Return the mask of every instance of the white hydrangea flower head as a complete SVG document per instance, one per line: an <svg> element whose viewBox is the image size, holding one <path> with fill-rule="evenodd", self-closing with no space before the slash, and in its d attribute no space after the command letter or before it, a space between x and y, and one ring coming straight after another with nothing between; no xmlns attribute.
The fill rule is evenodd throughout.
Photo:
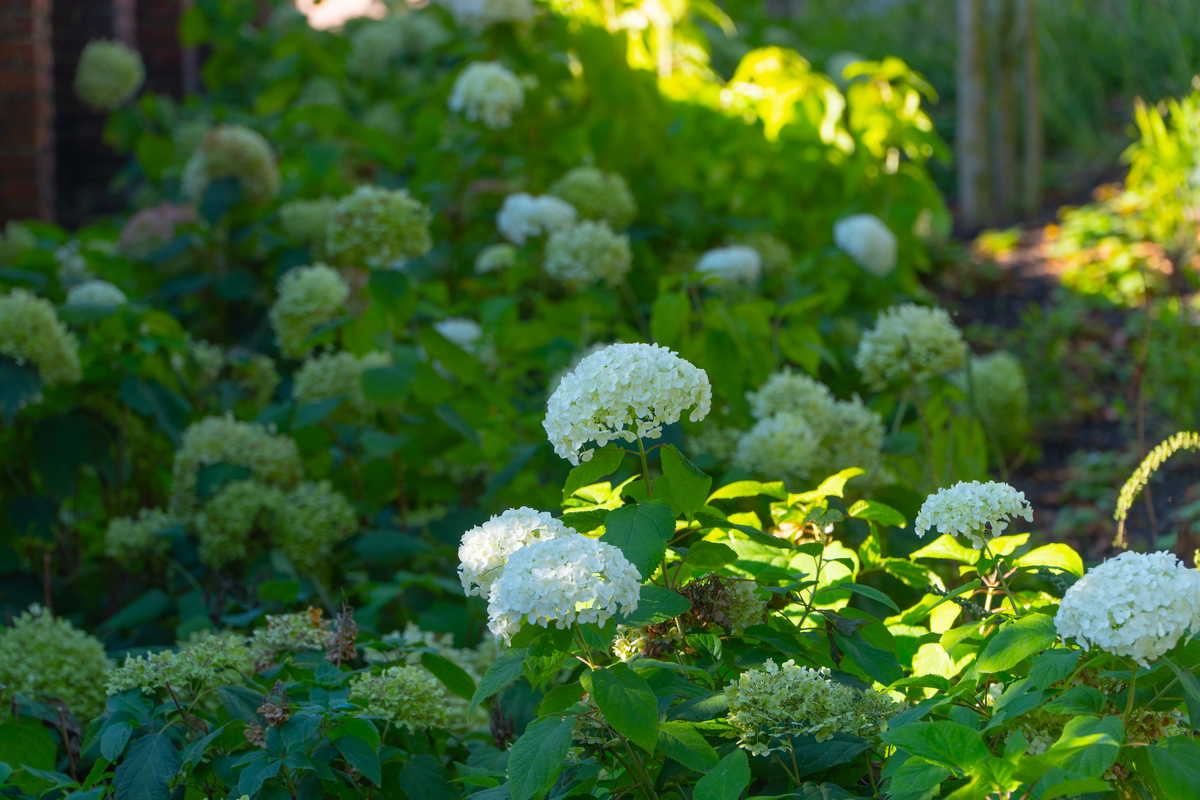
<svg viewBox="0 0 1200 800"><path fill-rule="evenodd" d="M871 274L880 277L888 275L895 269L897 258L897 241L895 236L878 217L868 214L860 214L843 218L834 224L834 240L837 246L853 259L858 265Z"/></svg>
<svg viewBox="0 0 1200 800"><path fill-rule="evenodd" d="M1200 631L1200 572L1186 567L1171 552L1141 553L1126 551L1090 570L1065 593L1055 618L1056 629L1061 637L1075 639L1085 646L1096 647L1117 656L1133 659L1144 667L1173 648L1184 636Z"/></svg>
<svg viewBox="0 0 1200 800"><path fill-rule="evenodd" d="M474 62L466 67L456 80L449 101L449 110L461 114L470 121L479 122L489 129L498 130L510 127L514 116L522 107L524 100L524 86L518 77L498 62Z"/></svg>
<svg viewBox="0 0 1200 800"><path fill-rule="evenodd" d="M734 456L734 465L755 474L794 483L806 477L811 471L819 439L812 427L801 414L794 412L782 412L759 421L739 439Z"/></svg>
<svg viewBox="0 0 1200 800"><path fill-rule="evenodd" d="M482 339L483 331L479 323L467 318L453 317L437 321L433 327L439 334L467 352L474 352Z"/></svg>
<svg viewBox="0 0 1200 800"><path fill-rule="evenodd" d="M86 45L80 57L75 77L75 90L78 97L87 105L95 110L110 111L127 102L141 87L145 79L145 66L139 53L119 41L95 40Z"/></svg>
<svg viewBox="0 0 1200 800"><path fill-rule="evenodd" d="M880 312L873 329L863 335L854 362L868 384L879 390L896 383L915 382L961 368L966 359L966 345L961 333L945 310L903 303Z"/></svg>
<svg viewBox="0 0 1200 800"><path fill-rule="evenodd" d="M615 229L622 229L629 225L636 214L636 202L623 177L617 174L607 173L593 167L583 166L571 170L551 186L550 193L571 204L579 213L582 218L605 222Z"/></svg>
<svg viewBox="0 0 1200 800"><path fill-rule="evenodd" d="M246 199L253 203L270 202L279 192L280 178L274 154L268 142L261 134L247 127L236 125L220 125L207 133L185 167L182 180L184 194L194 202L200 201L210 183L223 178L234 178L239 181Z"/></svg>
<svg viewBox="0 0 1200 800"><path fill-rule="evenodd" d="M486 598L512 553L533 542L577 535L574 531L548 513L525 507L508 510L465 532L461 538L458 554L460 560L458 574L466 595Z"/></svg>
<svg viewBox="0 0 1200 800"><path fill-rule="evenodd" d="M392 79L398 66L397 61L401 56L424 53L441 45L448 39L448 34L435 16L418 11L409 11L398 13L392 13L383 19L365 22L350 37L350 52L346 61L348 71L354 75L385 81Z"/></svg>
<svg viewBox="0 0 1200 800"><path fill-rule="evenodd" d="M517 250L512 244L502 243L489 246L479 253L474 264L476 274L484 274L509 269L516 264Z"/></svg>
<svg viewBox="0 0 1200 800"><path fill-rule="evenodd" d="M547 195L535 196L525 193L517 193L506 197L496 220L499 232L513 244L522 245L529 238L552 233L575 224L577 213L573 207L559 198Z"/></svg>
<svg viewBox="0 0 1200 800"><path fill-rule="evenodd" d="M101 306L112 307L124 305L127 299L123 291L111 283L103 280L91 280L72 287L67 293L66 306Z"/></svg>
<svg viewBox="0 0 1200 800"><path fill-rule="evenodd" d="M278 285L278 297L268 313L283 354L295 358L302 357L312 350L314 345L307 340L319 327L333 320L342 309L350 295L350 287L337 271L325 264L316 264L291 269L282 276Z"/></svg>
<svg viewBox="0 0 1200 800"><path fill-rule="evenodd" d="M593 450L587 446L590 441L601 447L614 440L632 442L639 438L656 438L662 435L663 427L678 421L690 409L689 419L696 423L708 415L711 403L711 386L706 373L663 346L640 343L619 343L590 354L561 380L548 401L543 426L557 454L576 465L591 458Z"/></svg>
<svg viewBox="0 0 1200 800"><path fill-rule="evenodd" d="M969 481L941 489L924 500L915 522L915 534L921 538L932 528L936 527L940 533L967 538L975 548L983 548L987 538L1003 535L1012 519L1017 518L1032 521L1032 508L1023 493L1006 483Z"/></svg>
<svg viewBox="0 0 1200 800"><path fill-rule="evenodd" d="M534 542L514 552L490 589L488 603L488 625L493 634L507 643L524 623L546 627L567 628L576 623L603 625L617 613L629 613L637 609L642 578L637 570L616 547L582 535L576 534Z"/></svg>
<svg viewBox="0 0 1200 800"><path fill-rule="evenodd" d="M374 351L360 356L344 351L338 351L311 356L294 375L293 395L298 403L305 404L340 396L345 399L345 410L351 415L358 418L367 418L377 410L376 406L367 399L362 387L362 375L366 370L391 365L392 358L382 351Z"/></svg>
<svg viewBox="0 0 1200 800"><path fill-rule="evenodd" d="M632 259L628 238L621 234L614 233L605 222L583 221L552 232L546 244L544 268L547 274L568 286L577 287L596 282L601 282L610 286L618 284L631 269Z"/></svg>
<svg viewBox="0 0 1200 800"><path fill-rule="evenodd" d="M82 376L77 340L58 317L54 307L50 302L23 289L14 289L6 294L0 294L0 357L7 357L22 365L27 363L36 368L42 382L47 385L74 383L79 381Z"/></svg>
<svg viewBox="0 0 1200 800"><path fill-rule="evenodd" d="M431 212L404 189L390 189L374 186L359 186L355 191L339 199L328 221L325 249L337 263L346 266L397 269L404 260L425 255L433 246L430 232Z"/></svg>
<svg viewBox="0 0 1200 800"><path fill-rule="evenodd" d="M754 248L742 245L734 245L706 251L698 261L695 268L705 283L715 286L742 285L752 285L757 281L762 271L762 260L759 254Z"/></svg>
<svg viewBox="0 0 1200 800"><path fill-rule="evenodd" d="M847 401L839 401L834 404L828 423L821 436L813 461L823 475L811 475L807 477L819 479L851 467L859 467L869 474L878 466L885 434L885 427L882 418L857 399Z"/></svg>
<svg viewBox="0 0 1200 800"><path fill-rule="evenodd" d="M764 419L785 412L800 414L815 431L824 431L829 425L834 411L835 399L832 393L824 384L805 374L785 369L770 376L760 388L746 395L753 416L757 419Z"/></svg>

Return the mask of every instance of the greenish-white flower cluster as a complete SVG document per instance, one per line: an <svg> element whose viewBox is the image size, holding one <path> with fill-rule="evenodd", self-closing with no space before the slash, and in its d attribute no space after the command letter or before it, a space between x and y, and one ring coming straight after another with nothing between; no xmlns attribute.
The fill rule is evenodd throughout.
<svg viewBox="0 0 1200 800"><path fill-rule="evenodd" d="M67 294L66 305L70 306L115 307L123 305L127 302L126 296L122 290L108 281L93 279L71 287Z"/></svg>
<svg viewBox="0 0 1200 800"><path fill-rule="evenodd" d="M366 397L362 387L362 375L366 370L391 364L391 358L384 352L373 352L358 356L343 350L311 356L294 375L293 394L298 403L307 404L335 397L344 397L344 409L357 418L365 418L375 412L376 408Z"/></svg>
<svg viewBox="0 0 1200 800"><path fill-rule="evenodd" d="M739 439L734 456L735 465L750 472L781 478L789 482L794 482L807 475L814 459L818 443L818 436L802 414L795 412L781 412L759 421Z"/></svg>
<svg viewBox="0 0 1200 800"><path fill-rule="evenodd" d="M174 459L171 510L178 515L190 514L198 507L197 484L199 470L206 466L225 464L247 468L253 479L270 486L290 487L301 479L302 469L299 453L293 440L286 436L273 434L265 428L253 423L243 422L227 417L210 417L192 425L184 433Z"/></svg>
<svg viewBox="0 0 1200 800"><path fill-rule="evenodd" d="M882 277L892 272L896 266L897 254L897 241L895 236L879 218L869 214L861 214L843 218L834 224L834 240L837 246L851 257L858 265L871 274Z"/></svg>
<svg viewBox="0 0 1200 800"><path fill-rule="evenodd" d="M236 125L220 125L207 133L185 167L182 181L185 195L195 202L199 202L212 182L225 178L237 179L241 186L244 199L256 204L270 202L279 192L280 178L274 154L268 142L261 134L247 127Z"/></svg>
<svg viewBox="0 0 1200 800"><path fill-rule="evenodd" d="M987 538L1002 535L1013 518L1032 520L1032 509L1024 494L1006 483L969 481L961 482L938 491L925 499L915 521L914 532L921 538L933 527L941 533L965 538L976 548L984 547Z"/></svg>
<svg viewBox="0 0 1200 800"><path fill-rule="evenodd" d="M1175 555L1166 551L1142 554L1128 550L1090 570L1065 593L1055 618L1056 629L1063 638L1074 638L1085 646L1094 647L1124 658L1132 658L1144 667L1177 645L1182 638L1200 631L1200 571L1183 566Z"/></svg>
<svg viewBox="0 0 1200 800"><path fill-rule="evenodd" d="M214 568L221 568L231 563L245 560L250 553L253 535L268 528L272 513L284 504L282 492L276 487L253 479L229 482L199 508L192 518L192 526L199 544L199 554L202 561Z"/></svg>
<svg viewBox="0 0 1200 800"><path fill-rule="evenodd" d="M576 535L574 531L548 513L525 507L507 510L462 534L458 552L459 562L458 573L465 595L487 598L494 583L511 555L521 548L536 541Z"/></svg>
<svg viewBox="0 0 1200 800"><path fill-rule="evenodd" d="M169 540L159 534L179 524L176 518L162 509L141 509L136 518L128 517L113 518L109 523L105 535L105 553L130 569L145 569L147 561L160 558L168 552L170 545Z"/></svg>
<svg viewBox="0 0 1200 800"><path fill-rule="evenodd" d="M517 248L510 244L502 243L489 246L480 252L475 261L475 273L482 274L506 270L516 265Z"/></svg>
<svg viewBox="0 0 1200 800"><path fill-rule="evenodd" d="M279 208L280 222L285 234L294 244L311 247L318 256L324 246L327 227L338 201L330 196L311 200L295 200L284 204Z"/></svg>
<svg viewBox="0 0 1200 800"><path fill-rule="evenodd" d="M254 630L249 640L249 648L255 664L261 667L277 663L283 655L312 651L325 652L333 643L337 633L330 619L325 618L320 608L310 608L304 611L277 615L266 615L266 625Z"/></svg>
<svg viewBox="0 0 1200 800"><path fill-rule="evenodd" d="M145 79L145 66L139 53L120 42L107 40L94 40L87 44L81 54L76 71L74 86L77 96L91 108L104 111L111 111L128 101L141 87Z"/></svg>
<svg viewBox="0 0 1200 800"><path fill-rule="evenodd" d="M350 37L350 52L347 59L347 69L351 74L376 79L390 79L399 59L406 55L423 53L441 45L448 38L445 30L433 15L417 12L392 13L380 20L365 22Z"/></svg>
<svg viewBox="0 0 1200 800"><path fill-rule="evenodd" d="M516 245L522 245L529 238L553 233L573 225L577 218L577 213L573 206L558 198L550 195L535 196L525 193L516 193L506 197L496 218L497 228L504 237Z"/></svg>
<svg viewBox="0 0 1200 800"><path fill-rule="evenodd" d="M621 343L608 346L583 358L560 382L548 400L543 426L556 453L574 464L590 460L593 450L587 445L592 442L601 447L614 440L630 442L662 436L663 427L676 422L690 409L689 420L696 422L706 417L710 409L712 393L707 374L663 346L640 343Z"/></svg>
<svg viewBox="0 0 1200 800"><path fill-rule="evenodd" d="M768 659L761 668L748 670L726 688L729 710L726 719L738 732L738 745L754 755L765 756L773 752L789 750L791 737L806 735L824 742L839 733L870 739L875 738L885 730L888 719L900 710L900 706L887 695L873 690L860 690L832 680L828 670L797 666L791 659L780 665Z"/></svg>
<svg viewBox="0 0 1200 800"><path fill-rule="evenodd" d="M583 221L552 232L546 244L544 268L549 276L565 284L575 287L597 282L601 282L611 286L618 284L631 269L632 257L628 239L625 235L614 233L605 222Z"/></svg>
<svg viewBox="0 0 1200 800"><path fill-rule="evenodd" d="M82 376L76 340L59 319L52 304L22 289L15 289L5 295L0 295L0 354L22 364L29 364L37 369L41 381L47 385L78 382Z"/></svg>
<svg viewBox="0 0 1200 800"><path fill-rule="evenodd" d="M375 674L362 674L353 679L350 685L350 698L364 709L368 714L382 718L412 731L445 728L450 724L448 694L439 682L426 670L413 666L391 666Z"/></svg>
<svg viewBox="0 0 1200 800"><path fill-rule="evenodd" d="M361 186L338 201L329 220L327 231L326 251L338 264L361 268L398 268L407 259L422 256L430 250L432 243L430 231L431 215L427 208L403 189L390 189L374 186Z"/></svg>
<svg viewBox="0 0 1200 800"><path fill-rule="evenodd" d="M1001 351L970 360L970 384L965 370L955 376L955 382L967 393L981 422L998 445L1007 452L1015 452L1023 446L1028 430L1029 393L1025 374L1019 361L1010 353Z"/></svg>
<svg viewBox="0 0 1200 800"><path fill-rule="evenodd" d="M500 23L525 23L536 15L536 8L531 0L442 0L459 23L468 27L481 28Z"/></svg>
<svg viewBox="0 0 1200 800"><path fill-rule="evenodd" d="M317 329L331 321L343 310L350 293L350 287L335 270L323 264L293 268L283 275L278 284L278 297L268 313L283 354L295 358L302 357L314 347L309 338Z"/></svg>
<svg viewBox="0 0 1200 800"><path fill-rule="evenodd" d="M757 250L743 245L735 245L710 250L703 254L697 263L695 268L704 283L719 287L735 285L752 285L757 281L762 271L762 262Z"/></svg>
<svg viewBox="0 0 1200 800"><path fill-rule="evenodd" d="M869 385L881 389L893 384L916 382L961 368L965 362L966 346L961 333L945 310L903 303L885 310L878 317L874 328L866 333L860 342L855 358L856 365Z"/></svg>
<svg viewBox="0 0 1200 800"><path fill-rule="evenodd" d="M498 130L510 127L515 115L522 107L524 100L524 88L520 78L498 62L474 62L467 66L457 78L449 100L450 111L462 114L467 120L480 123L488 128Z"/></svg>
<svg viewBox="0 0 1200 800"><path fill-rule="evenodd" d="M550 187L550 194L563 200L575 208L582 219L603 221L615 229L622 229L628 226L636 215L637 207L636 202L623 177L617 174L604 172L593 167L582 166L571 170Z"/></svg>
<svg viewBox="0 0 1200 800"><path fill-rule="evenodd" d="M0 631L0 698L9 692L17 692L31 699L45 700L51 698L61 701L80 721L89 721L100 714L104 705L103 680L111 666L102 643L94 637L36 605L14 618L12 625Z"/></svg>
<svg viewBox="0 0 1200 800"><path fill-rule="evenodd" d="M245 637L233 632L215 632L208 631L195 634L176 649L167 649L136 656L128 656L122 664L109 672L105 686L108 695L114 695L136 688L146 694L173 691L178 695L194 696L202 692L238 682L241 675L254 672L254 659Z"/></svg>
<svg viewBox="0 0 1200 800"><path fill-rule="evenodd" d="M26 253L37 246L37 238L29 228L18 222L11 220L6 223L3 233L0 236L0 265L12 265Z"/></svg>
<svg viewBox="0 0 1200 800"><path fill-rule="evenodd" d="M349 501L326 481L302 483L286 494L275 511L271 530L273 542L298 570L308 573L318 572L328 564L335 546L354 532L358 528L357 515Z"/></svg>

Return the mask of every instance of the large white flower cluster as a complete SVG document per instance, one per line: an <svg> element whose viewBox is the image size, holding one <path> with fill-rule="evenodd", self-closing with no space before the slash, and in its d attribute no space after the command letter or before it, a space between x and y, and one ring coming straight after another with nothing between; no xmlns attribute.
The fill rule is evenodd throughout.
<svg viewBox="0 0 1200 800"><path fill-rule="evenodd" d="M583 221L553 232L547 241L544 266L546 273L557 280L570 286L576 287L595 282L602 282L610 286L618 284L631 269L632 257L627 237L613 232L605 222Z"/></svg>
<svg viewBox="0 0 1200 800"><path fill-rule="evenodd" d="M522 245L529 238L554 232L570 226L575 223L577 216L576 211L571 205L556 197L548 195L535 196L524 193L517 193L506 197L496 220L499 232L507 239L517 245Z"/></svg>
<svg viewBox="0 0 1200 800"><path fill-rule="evenodd" d="M466 595L487 598L491 589L511 555L523 547L537 541L579 535L548 513L525 507L506 510L463 534L458 551L459 561L458 574Z"/></svg>
<svg viewBox="0 0 1200 800"><path fill-rule="evenodd" d="M869 214L858 214L838 220L834 226L834 240L837 246L868 272L879 277L885 276L894 270L897 257L897 241L895 236L879 218Z"/></svg>
<svg viewBox="0 0 1200 800"><path fill-rule="evenodd" d="M99 306L112 307L124 305L127 299L123 291L111 283L106 281L93 279L73 287L67 293L66 306Z"/></svg>
<svg viewBox="0 0 1200 800"><path fill-rule="evenodd" d="M809 473L819 440L811 425L806 421L803 415L795 412L782 412L759 421L739 439L734 456L735 465L750 472L780 478L789 483L797 481Z"/></svg>
<svg viewBox="0 0 1200 800"><path fill-rule="evenodd" d="M917 381L961 368L966 359L966 346L961 333L945 310L909 304L903 304L884 310L877 319L875 327L863 336L855 357L855 363L867 383L876 388L884 388L890 384Z"/></svg>
<svg viewBox="0 0 1200 800"><path fill-rule="evenodd" d="M433 246L430 231L431 214L427 207L403 189L388 189L376 186L359 186L354 192L341 198L334 207L327 229L326 252L340 264L354 267L397 268L405 259L423 256Z"/></svg>
<svg viewBox="0 0 1200 800"><path fill-rule="evenodd" d="M502 640L509 641L524 623L564 629L576 623L602 625L620 612L629 613L638 607L641 578L637 570L615 546L581 535L574 535L538 541L514 552L491 588L488 605L489 629Z"/></svg>
<svg viewBox="0 0 1200 800"><path fill-rule="evenodd" d="M274 154L268 141L256 131L239 125L219 125L206 134L186 165L182 178L182 187L185 195L192 201L200 201L211 183L222 178L234 178L240 183L245 199L255 204L269 202L279 193L280 177Z"/></svg>
<svg viewBox="0 0 1200 800"><path fill-rule="evenodd" d="M1090 570L1065 593L1055 619L1057 631L1064 638L1073 638L1087 646L1093 646L1115 655L1130 658L1145 666L1174 647L1183 636L1200 630L1200 571L1187 568L1172 554L1166 551L1146 554L1126 551Z"/></svg>
<svg viewBox="0 0 1200 800"><path fill-rule="evenodd" d="M459 113L472 122L479 122L489 129L503 129L511 126L515 114L522 107L524 100L524 88L520 78L498 62L474 62L466 67L456 80L449 101L449 110Z"/></svg>
<svg viewBox="0 0 1200 800"><path fill-rule="evenodd" d="M735 245L710 250L703 254L695 268L705 283L717 286L740 284L750 285L757 281L762 271L762 260L759 254L754 248L742 245Z"/></svg>
<svg viewBox="0 0 1200 800"><path fill-rule="evenodd" d="M1002 535L1013 518L1021 517L1027 521L1032 521L1032 509L1024 494L1006 483L969 481L942 489L926 498L915 521L915 534L922 538L931 528L936 527L940 533L964 537L976 548L983 548L987 538Z"/></svg>
<svg viewBox="0 0 1200 800"><path fill-rule="evenodd" d="M350 295L350 287L336 270L323 264L292 268L282 276L278 285L278 297L269 312L269 318L283 353L291 357L302 357L312 350L314 345L308 338L321 326L333 320L342 309Z"/></svg>
<svg viewBox="0 0 1200 800"><path fill-rule="evenodd" d="M591 458L592 450L586 446L590 441L602 446L613 440L634 441L638 438L658 438L664 426L674 423L689 409L691 422L702 420L710 410L712 392L707 374L667 348L655 344L622 343L611 345L586 357L561 380L549 399L543 425L557 454L576 465Z"/></svg>
<svg viewBox="0 0 1200 800"><path fill-rule="evenodd" d="M139 53L118 41L96 40L88 43L80 56L75 77L75 89L78 97L94 110L111 111L126 102L140 89L145 79L145 66Z"/></svg>
<svg viewBox="0 0 1200 800"><path fill-rule="evenodd" d="M583 218L606 222L615 229L622 229L629 225L636 214L636 201L623 177L617 174L607 173L593 167L583 166L571 170L551 186L550 193L571 204Z"/></svg>
<svg viewBox="0 0 1200 800"><path fill-rule="evenodd" d="M785 369L771 375L760 388L746 394L753 416L757 419L763 419L784 412L799 413L814 428L826 428L832 418L835 401L833 394L824 384L805 374Z"/></svg>

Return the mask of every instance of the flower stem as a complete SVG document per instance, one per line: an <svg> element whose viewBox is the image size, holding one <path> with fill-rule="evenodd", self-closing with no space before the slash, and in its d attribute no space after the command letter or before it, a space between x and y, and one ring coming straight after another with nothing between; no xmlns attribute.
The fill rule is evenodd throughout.
<svg viewBox="0 0 1200 800"><path fill-rule="evenodd" d="M637 438L638 444L638 451L641 463L643 481L646 487L646 495L648 499L653 496L653 486L648 464L647 452L642 439L639 435Z"/></svg>

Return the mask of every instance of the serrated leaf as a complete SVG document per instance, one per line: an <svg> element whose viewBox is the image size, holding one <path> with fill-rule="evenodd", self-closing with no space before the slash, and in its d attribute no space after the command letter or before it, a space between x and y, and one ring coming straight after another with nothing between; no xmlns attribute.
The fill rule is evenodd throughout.
<svg viewBox="0 0 1200 800"><path fill-rule="evenodd" d="M707 741L693 723L677 720L660 723L658 731L658 749L670 758L697 772L705 773L718 763L719 757L715 749Z"/></svg>
<svg viewBox="0 0 1200 800"><path fill-rule="evenodd" d="M746 752L738 748L733 750L695 784L693 800L738 800L750 783L750 771Z"/></svg>
<svg viewBox="0 0 1200 800"><path fill-rule="evenodd" d="M612 728L648 752L653 754L658 738L657 698L648 683L626 664L618 663L604 669L593 670L589 673L592 697Z"/></svg>
<svg viewBox="0 0 1200 800"><path fill-rule="evenodd" d="M458 665L443 656L433 652L426 652L421 654L421 663L430 672L450 691L454 694L467 700L471 700L476 690L476 684L469 674Z"/></svg>
<svg viewBox="0 0 1200 800"><path fill-rule="evenodd" d="M712 483L712 478L699 469L671 444L659 449L663 475L655 487L664 499L677 514L685 515L690 519L695 512L704 506Z"/></svg>
<svg viewBox="0 0 1200 800"><path fill-rule="evenodd" d="M892 507L878 501L861 499L851 505L847 512L850 517L871 521L882 525L893 526L902 528L907 525L907 520L904 515Z"/></svg>
<svg viewBox="0 0 1200 800"><path fill-rule="evenodd" d="M153 733L140 737L129 744L124 760L117 766L114 776L114 786L117 796L123 800L167 800L170 794L169 783L177 774L180 762L180 755L170 737L162 733Z"/></svg>
<svg viewBox="0 0 1200 800"><path fill-rule="evenodd" d="M674 532L675 515L667 505L658 501L649 501L644 503L624 506L609 513L605 521L606 530L601 540L619 548L628 560L632 563L644 580L649 578L661 562L668 542Z"/></svg>
<svg viewBox="0 0 1200 800"><path fill-rule="evenodd" d="M1057 634L1053 618L1045 614L1031 613L1014 621L1006 623L989 639L976 663L976 669L979 673L988 674L1010 669L1028 657L1052 647L1056 640Z"/></svg>
<svg viewBox="0 0 1200 800"><path fill-rule="evenodd" d="M572 741L575 721L574 717L537 719L527 726L524 732L511 747L508 754L507 771L511 800L529 800L543 796L550 788L563 768Z"/></svg>
<svg viewBox="0 0 1200 800"><path fill-rule="evenodd" d="M620 623L632 627L639 627L664 622L687 612L691 607L691 603L687 598L672 590L651 584L640 586L638 607L632 612L619 618Z"/></svg>
<svg viewBox="0 0 1200 800"><path fill-rule="evenodd" d="M502 651L496 659L490 665L478 684L474 693L471 698L471 707L475 706L499 692L522 675L524 661L528 651L524 648L513 648Z"/></svg>
<svg viewBox="0 0 1200 800"><path fill-rule="evenodd" d="M382 773L378 749L369 742L356 736L348 735L334 740L334 744L338 751L351 766L369 780L376 786L381 786L382 780Z"/></svg>
<svg viewBox="0 0 1200 800"><path fill-rule="evenodd" d="M563 496L564 500L570 497L579 489L585 486L591 485L612 474L618 470L626 455L625 451L615 443L611 443L594 452L591 459L582 463L575 467L569 472L563 488Z"/></svg>
<svg viewBox="0 0 1200 800"><path fill-rule="evenodd" d="M1055 567L1063 570L1078 577L1083 577L1084 567L1082 559L1078 553L1068 545L1061 543L1051 543L1036 548L1020 556L1012 562L1015 566L1031 568L1036 567Z"/></svg>
<svg viewBox="0 0 1200 800"><path fill-rule="evenodd" d="M989 758L990 754L979 732L962 724L946 720L931 722L919 722L888 730L882 737L887 743L934 763L955 771L968 770Z"/></svg>
<svg viewBox="0 0 1200 800"><path fill-rule="evenodd" d="M114 763L121 756L133 733L133 726L128 722L121 722L104 727L100 737L100 750L102 757Z"/></svg>
<svg viewBox="0 0 1200 800"><path fill-rule="evenodd" d="M714 491L708 498L708 502L725 499L735 499L749 497L764 496L779 500L786 500L787 492L782 482L762 482L750 480L743 480L728 484Z"/></svg>
<svg viewBox="0 0 1200 800"><path fill-rule="evenodd" d="M962 545L953 537L943 534L929 544L911 553L909 558L914 560L926 558L945 559L973 565L979 560L980 552Z"/></svg>

